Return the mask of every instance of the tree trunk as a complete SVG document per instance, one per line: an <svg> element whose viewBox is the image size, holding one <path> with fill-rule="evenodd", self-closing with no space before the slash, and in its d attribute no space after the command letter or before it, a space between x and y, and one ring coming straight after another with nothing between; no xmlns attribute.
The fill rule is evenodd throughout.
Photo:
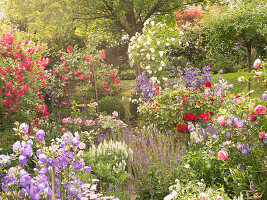
<svg viewBox="0 0 267 200"><path fill-rule="evenodd" d="M250 74L251 70L251 45L249 44L246 45L247 49L247 55L248 67L248 71ZM250 78L248 79L247 88L248 92L250 92L251 86L251 82Z"/></svg>

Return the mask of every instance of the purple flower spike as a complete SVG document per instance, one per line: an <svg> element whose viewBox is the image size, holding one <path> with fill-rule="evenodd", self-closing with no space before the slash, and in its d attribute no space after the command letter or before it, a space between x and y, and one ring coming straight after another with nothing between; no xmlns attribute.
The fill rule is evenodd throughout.
<svg viewBox="0 0 267 200"><path fill-rule="evenodd" d="M262 98L264 101L267 100L267 93L264 93Z"/></svg>

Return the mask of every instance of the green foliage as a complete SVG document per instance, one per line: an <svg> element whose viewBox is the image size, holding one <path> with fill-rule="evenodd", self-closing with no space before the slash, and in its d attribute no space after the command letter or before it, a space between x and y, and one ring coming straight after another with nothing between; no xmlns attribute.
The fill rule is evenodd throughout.
<svg viewBox="0 0 267 200"><path fill-rule="evenodd" d="M119 73L119 75L122 81L123 80L134 80L135 78L135 71L132 69L127 69L129 70L124 70Z"/></svg>
<svg viewBox="0 0 267 200"><path fill-rule="evenodd" d="M252 47L256 49L257 53L257 56L266 56L266 49L264 50L266 42L267 26L267 19L266 4L263 2L242 2L237 3L233 3L224 9L227 11L223 12L216 8L212 14L205 16L205 25L207 32L207 38L209 42L208 47L211 60L216 54L224 54L225 52L229 52L233 55L236 54L237 60L242 59L241 55L246 56L242 51L247 50Z"/></svg>
<svg viewBox="0 0 267 200"><path fill-rule="evenodd" d="M116 111L118 112L119 116L120 119L124 119L125 115L125 110L123 105L121 101L116 97L109 96L104 98L99 101L99 110L100 112L104 112L109 115L112 115L113 112Z"/></svg>

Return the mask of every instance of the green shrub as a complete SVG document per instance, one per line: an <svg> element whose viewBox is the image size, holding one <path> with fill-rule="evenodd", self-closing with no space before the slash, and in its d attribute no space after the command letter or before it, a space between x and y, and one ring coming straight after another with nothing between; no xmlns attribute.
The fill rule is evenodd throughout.
<svg viewBox="0 0 267 200"><path fill-rule="evenodd" d="M112 115L113 112L116 111L118 112L120 120L125 118L125 110L121 101L116 97L105 97L99 101L99 111L102 112L106 112L106 114L111 115Z"/></svg>
<svg viewBox="0 0 267 200"><path fill-rule="evenodd" d="M134 80L135 78L135 71L133 69L129 69L127 70L121 71L119 75L120 79L123 80Z"/></svg>

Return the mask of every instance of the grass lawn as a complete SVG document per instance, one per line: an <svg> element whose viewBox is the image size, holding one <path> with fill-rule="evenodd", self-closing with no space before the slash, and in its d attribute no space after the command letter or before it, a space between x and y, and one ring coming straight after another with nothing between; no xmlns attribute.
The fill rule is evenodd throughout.
<svg viewBox="0 0 267 200"><path fill-rule="evenodd" d="M244 76L248 74L247 72L238 72L234 73L229 73L220 75L224 78L224 79L228 81L229 84L234 84L233 93L239 93L246 92L247 90L247 84L242 84L238 82L238 79L240 76ZM267 91L267 88L262 86L263 85L259 83L255 83L251 85L251 97L263 98L262 97L262 95L264 91ZM215 81L219 79L214 75L213 77L215 80Z"/></svg>

